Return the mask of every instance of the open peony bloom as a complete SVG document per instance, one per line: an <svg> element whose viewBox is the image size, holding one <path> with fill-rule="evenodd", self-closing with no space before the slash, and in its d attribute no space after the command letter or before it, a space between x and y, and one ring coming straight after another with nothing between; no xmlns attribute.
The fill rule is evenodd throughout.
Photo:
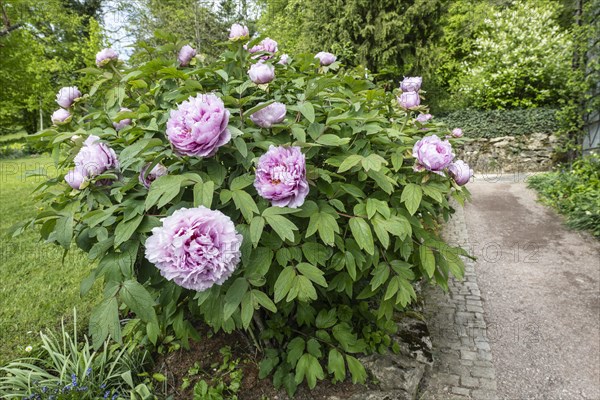
<svg viewBox="0 0 600 400"><path fill-rule="evenodd" d="M424 123L428 121L434 117L430 114L419 114L416 119L417 122Z"/></svg>
<svg viewBox="0 0 600 400"><path fill-rule="evenodd" d="M118 122L113 122L113 127L114 127L116 131L118 131L122 129L131 124L132 120L128 118L124 119L123 119ZM131 110L127 108L121 108L119 112L130 112Z"/></svg>
<svg viewBox="0 0 600 400"><path fill-rule="evenodd" d="M144 185L148 189L149 189L153 181L160 177L168 174L168 170L164 165L160 164L156 164L150 172L147 172L149 167L150 167L151 163L147 163L141 170L139 175L139 179L140 183Z"/></svg>
<svg viewBox="0 0 600 400"><path fill-rule="evenodd" d="M271 53L261 56L261 59L267 60L273 57L278 50L278 46L277 42L269 38L264 38L259 44L254 46L248 50L251 54L260 52Z"/></svg>
<svg viewBox="0 0 600 400"><path fill-rule="evenodd" d="M456 138L459 138L463 136L463 132L462 129L458 128L456 128L452 130L452 136Z"/></svg>
<svg viewBox="0 0 600 400"><path fill-rule="evenodd" d="M145 241L145 257L159 269L162 276L178 285L190 290L203 291L215 285L221 285L231 276L240 261L241 253L240 248L244 237L236 232L235 227L230 218L221 212L201 206L196 208L187 209L183 208L176 211L170 216L162 219L162 226L153 228L152 235Z"/></svg>
<svg viewBox="0 0 600 400"><path fill-rule="evenodd" d="M402 108L409 109L418 106L420 103L420 98L418 93L413 91L409 91L411 92L403 92L400 97L397 98L398 103Z"/></svg>
<svg viewBox="0 0 600 400"><path fill-rule="evenodd" d="M442 175L441 171L450 165L454 157L451 144L446 140L443 141L435 135L431 135L423 138L416 143L413 148L413 155L417 160L416 170L420 170L425 169Z"/></svg>
<svg viewBox="0 0 600 400"><path fill-rule="evenodd" d="M401 82L400 87L403 92L417 92L420 90L422 82L422 77L405 77L403 81Z"/></svg>
<svg viewBox="0 0 600 400"><path fill-rule="evenodd" d="M113 50L114 49L109 48L105 48L96 54L96 64L98 67L102 67L108 64L110 61L119 59L118 58L118 53Z"/></svg>
<svg viewBox="0 0 600 400"><path fill-rule="evenodd" d="M284 65L288 65L290 60L290 56L289 58L288 54L282 54L280 58L280 59L277 64Z"/></svg>
<svg viewBox="0 0 600 400"><path fill-rule="evenodd" d="M100 141L99 137L91 134L85 141L82 147L74 159L75 164L75 168L67 173L65 180L74 188L79 189L84 180L96 177L110 169L119 169L119 164L115 151Z"/></svg>
<svg viewBox="0 0 600 400"><path fill-rule="evenodd" d="M64 124L70 121L71 119L71 115L69 111L62 108L61 108L57 110L51 115L51 120L53 124L58 125Z"/></svg>
<svg viewBox="0 0 600 400"><path fill-rule="evenodd" d="M180 50L178 54L178 61L180 64L180 66L188 66L190 62L196 55L196 50L189 45L184 45Z"/></svg>
<svg viewBox="0 0 600 400"><path fill-rule="evenodd" d="M315 55L315 58L319 59L320 63L320 65L324 66L328 66L336 61L336 57L334 54L326 52L320 52Z"/></svg>
<svg viewBox="0 0 600 400"><path fill-rule="evenodd" d="M249 76L252 81L257 84L265 84L271 82L275 77L275 71L274 66L266 63L258 62L260 63L253 64L248 71Z"/></svg>
<svg viewBox="0 0 600 400"><path fill-rule="evenodd" d="M263 128L270 128L272 125L277 124L283 121L286 115L286 107L284 103L275 102L254 113L249 118L257 125Z"/></svg>
<svg viewBox="0 0 600 400"><path fill-rule="evenodd" d="M64 87L59 90L56 97L56 101L58 105L64 108L69 108L77 98L81 97L82 94L75 85L71 87Z"/></svg>
<svg viewBox="0 0 600 400"><path fill-rule="evenodd" d="M247 26L236 23L235 23L230 27L229 39L234 41L236 40L240 40L249 38L249 30Z"/></svg>
<svg viewBox="0 0 600 400"><path fill-rule="evenodd" d="M306 178L306 172L305 157L299 147L285 147L281 146L277 147L271 145L268 151L258 159L254 185L259 195L264 198L271 201L272 206L295 208L301 206L309 192L309 187Z"/></svg>
<svg viewBox="0 0 600 400"><path fill-rule="evenodd" d="M166 130L167 136L176 151L182 155L202 157L209 157L215 154L219 147L230 141L231 135L227 128L230 113L225 107L223 101L212 94L199 94L195 97L191 97L179 105L176 110L171 111Z"/></svg>
<svg viewBox="0 0 600 400"><path fill-rule="evenodd" d="M457 184L461 186L469 182L470 179L473 175L473 170L469 166L469 165L462 160L457 160L449 165L448 169L448 173Z"/></svg>

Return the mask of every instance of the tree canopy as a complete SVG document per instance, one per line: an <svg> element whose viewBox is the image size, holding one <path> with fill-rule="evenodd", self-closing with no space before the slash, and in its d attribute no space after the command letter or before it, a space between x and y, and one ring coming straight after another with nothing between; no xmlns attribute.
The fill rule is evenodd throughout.
<svg viewBox="0 0 600 400"><path fill-rule="evenodd" d="M53 97L60 86L86 86L86 81L78 79L75 71L92 64L101 43L101 29L97 19L100 9L100 2L96 0L79 1L71 0L67 1L3 0L0 4L3 17L3 33L0 37L0 124L0 133L20 129L32 132L49 123L49 114L57 107Z"/></svg>

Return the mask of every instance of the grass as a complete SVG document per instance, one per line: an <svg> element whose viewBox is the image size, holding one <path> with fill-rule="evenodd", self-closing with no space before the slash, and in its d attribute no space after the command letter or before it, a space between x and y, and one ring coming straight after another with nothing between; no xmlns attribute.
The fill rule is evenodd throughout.
<svg viewBox="0 0 600 400"><path fill-rule="evenodd" d="M39 347L40 341L38 332L46 328L59 328L61 318L71 319L73 307L77 306L82 327L86 325L91 307L99 296L99 288L81 299L79 295L79 282L88 275L93 266L83 252L73 248L62 262L63 250L57 246L41 242L37 230L30 230L15 238L6 236L7 230L14 224L34 216L37 211L36 205L32 199L32 190L43 181L42 177L25 177L25 173L40 167L45 168L49 174L57 174L50 157L29 157L11 160L0 160L0 350L0 366L15 358L26 356L25 348L30 345Z"/></svg>

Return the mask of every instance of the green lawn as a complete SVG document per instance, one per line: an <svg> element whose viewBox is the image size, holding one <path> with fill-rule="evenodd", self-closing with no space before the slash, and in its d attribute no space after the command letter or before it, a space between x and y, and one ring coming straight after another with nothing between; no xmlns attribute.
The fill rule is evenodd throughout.
<svg viewBox="0 0 600 400"><path fill-rule="evenodd" d="M50 157L29 157L13 160L0 160L0 337L0 366L13 358L26 356L25 348L29 345L36 346L39 337L38 332L45 328L57 328L62 317L69 319L72 315L72 309L77 305L79 325L86 326L91 305L99 294L98 289L82 299L79 295L79 283L89 272L93 265L87 259L83 253L73 248L62 263L63 250L57 246L41 242L38 231L31 230L15 238L7 237L6 232L13 224L35 215L37 209L30 192L43 180L42 176L25 178L25 172L44 167L51 174L57 174Z"/></svg>

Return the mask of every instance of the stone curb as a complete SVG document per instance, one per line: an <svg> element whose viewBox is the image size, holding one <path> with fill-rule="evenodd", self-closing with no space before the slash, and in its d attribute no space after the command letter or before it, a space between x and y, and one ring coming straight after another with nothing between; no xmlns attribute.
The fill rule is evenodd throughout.
<svg viewBox="0 0 600 400"><path fill-rule="evenodd" d="M484 317L483 301L478 285L473 261L465 258L465 274L463 282L453 279L449 280L449 292L445 293L438 287L431 286L424 289L425 313L432 340L434 361L433 366L424 383L420 395L416 398L431 400L466 399L481 400L497 400L497 383L490 345L487 336L487 327ZM458 245L468 249L469 240L462 206L455 206L456 211L451 220L444 228L443 236L451 245Z"/></svg>

